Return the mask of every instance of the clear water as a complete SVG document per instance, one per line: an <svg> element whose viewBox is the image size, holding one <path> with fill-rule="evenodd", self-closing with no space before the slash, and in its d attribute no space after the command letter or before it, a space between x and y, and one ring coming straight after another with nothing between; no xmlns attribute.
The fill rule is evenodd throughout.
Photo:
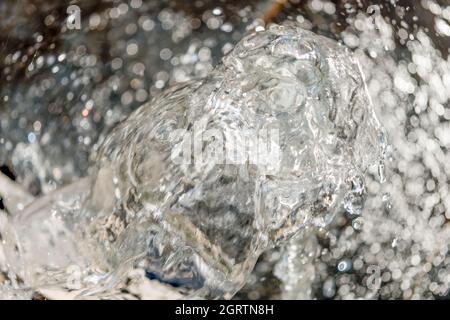
<svg viewBox="0 0 450 320"><path fill-rule="evenodd" d="M450 158L448 154L450 109L448 105L450 88L449 39L450 8L445 1L374 1L379 7L367 8L367 1L339 1L310 0L292 2L273 19L279 22L286 20L296 21L304 28L337 40L353 51L353 56L360 62L375 112L388 133L389 141L384 166L371 166L364 174L364 201L344 201L344 213L338 213L327 228L304 228L288 240L261 255L246 284L237 294L237 298L277 298L281 297L347 299L363 298L408 299L447 297L450 286L450 260L448 256L450 199L448 186ZM0 91L0 162L11 166L22 186L36 194L47 194L56 188L87 174L88 155L94 160L99 146L110 128L145 101L170 85L208 74L221 57L241 38L246 28L253 29L271 1L246 1L230 10L235 2L216 3L212 0L192 12L190 7L174 7L163 1L119 1L95 8L83 7L82 30L50 33L65 23L64 17L51 16L52 7L65 13L64 4L47 1L39 7L10 0L0 2L0 26L9 30L0 35L2 72ZM13 289L24 286L7 265L0 245L0 282L2 297L30 298L33 291ZM71 288L82 287L81 258L63 274L61 285ZM98 261L99 269L93 270L91 280L96 284L108 271L108 264ZM12 201L10 211L16 211L24 203ZM45 24L37 19L48 16L44 29L28 29ZM144 257L139 266L141 272L147 262ZM82 190L89 194L91 181ZM157 278L157 274L149 272L147 278ZM138 293L142 299L148 296Z"/></svg>
<svg viewBox="0 0 450 320"><path fill-rule="evenodd" d="M116 286L133 265L143 260L147 272L160 281L177 286L179 291L189 296L230 298L247 282L260 255L271 248L288 243L284 256L276 271L285 282L285 297L306 297L311 290L309 279L299 280L298 272L304 272L314 256L315 240L310 235L327 227L338 213L346 211L352 219L361 216L365 195L364 173L371 166L378 167L383 181L383 162L386 145L384 133L376 117L359 64L346 47L332 40L303 29L294 23L252 33L242 39L205 78L174 86L137 110L117 126L103 141L90 176L35 201L9 223L5 238L8 267L30 287L73 284L73 270L77 271L77 286L89 293L101 293ZM289 262L301 254L304 258Z"/></svg>

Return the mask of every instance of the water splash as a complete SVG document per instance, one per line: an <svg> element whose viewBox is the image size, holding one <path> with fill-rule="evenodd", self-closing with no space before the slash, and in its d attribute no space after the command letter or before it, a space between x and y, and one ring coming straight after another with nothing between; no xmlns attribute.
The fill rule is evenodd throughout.
<svg viewBox="0 0 450 320"><path fill-rule="evenodd" d="M236 46L206 78L173 87L140 108L112 131L103 143L92 175L32 203L14 218L6 235L9 267L31 286L66 285L70 275L67 271L75 266L79 272L79 287L95 293L114 288L136 261L144 260L147 271L162 282L178 286L183 293L192 296L230 298L244 285L260 254L269 248L289 242L286 257L304 255L301 237L303 230L326 227L336 214L344 209L357 217L363 202L365 169L380 161L384 148L379 139L382 130L372 108L358 63L345 47L331 40L290 24L252 33L241 40ZM271 129L274 136L266 137L279 156L267 159L268 153L261 154L260 142L244 133ZM218 162L217 154L238 154L247 149L256 150L257 162L246 151L237 164L227 157ZM174 161L174 150L188 151L187 161ZM296 292L306 284L297 283L285 292ZM298 267L290 273L288 264L287 283L299 272ZM201 163L195 160L199 153L203 157ZM204 137L206 132L214 132L213 136ZM315 257L310 249L305 256Z"/></svg>

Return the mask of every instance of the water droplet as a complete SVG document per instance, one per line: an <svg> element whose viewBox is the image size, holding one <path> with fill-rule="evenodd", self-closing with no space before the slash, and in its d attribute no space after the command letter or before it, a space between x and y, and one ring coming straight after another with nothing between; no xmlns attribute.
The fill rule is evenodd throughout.
<svg viewBox="0 0 450 320"><path fill-rule="evenodd" d="M358 231L362 229L363 223L363 219L360 217L357 218L352 221L352 227L356 230Z"/></svg>
<svg viewBox="0 0 450 320"><path fill-rule="evenodd" d="M337 268L339 272L347 272L351 270L352 264L350 260L343 260L339 262Z"/></svg>
<svg viewBox="0 0 450 320"><path fill-rule="evenodd" d="M379 180L380 183L384 183L386 181L385 172L385 167L384 163L380 163L378 166L378 170Z"/></svg>

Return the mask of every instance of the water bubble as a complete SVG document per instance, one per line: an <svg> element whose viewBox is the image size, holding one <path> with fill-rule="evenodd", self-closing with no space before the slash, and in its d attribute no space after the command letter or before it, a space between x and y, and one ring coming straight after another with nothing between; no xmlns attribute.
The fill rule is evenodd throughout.
<svg viewBox="0 0 450 320"><path fill-rule="evenodd" d="M335 295L336 291L335 282L333 278L328 278L324 283L322 288L322 292L323 296L327 298L331 298Z"/></svg>
<svg viewBox="0 0 450 320"><path fill-rule="evenodd" d="M337 270L340 272L347 272L351 270L352 266L352 264L350 260L343 260L339 262L337 266Z"/></svg>

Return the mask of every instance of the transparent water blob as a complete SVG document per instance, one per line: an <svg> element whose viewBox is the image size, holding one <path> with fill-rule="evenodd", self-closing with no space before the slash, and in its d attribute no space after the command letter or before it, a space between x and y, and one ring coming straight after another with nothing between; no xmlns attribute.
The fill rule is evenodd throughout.
<svg viewBox="0 0 450 320"><path fill-rule="evenodd" d="M90 176L33 202L11 219L7 235L9 267L32 286L73 284L89 293L100 293L115 287L134 264L143 263L149 276L171 285L189 297L230 298L244 285L260 254L269 248L286 243L286 264L277 267L280 273L285 269L288 280L304 266L295 257L313 258L312 249L305 253L300 235L306 229L308 234L316 227L325 228L339 210L360 210L364 193L363 173L370 164L378 164L384 148L381 128L373 111L358 63L344 46L293 25L273 25L269 29L252 33L242 39L236 46L206 78L173 87L140 108L113 130L104 141Z"/></svg>

